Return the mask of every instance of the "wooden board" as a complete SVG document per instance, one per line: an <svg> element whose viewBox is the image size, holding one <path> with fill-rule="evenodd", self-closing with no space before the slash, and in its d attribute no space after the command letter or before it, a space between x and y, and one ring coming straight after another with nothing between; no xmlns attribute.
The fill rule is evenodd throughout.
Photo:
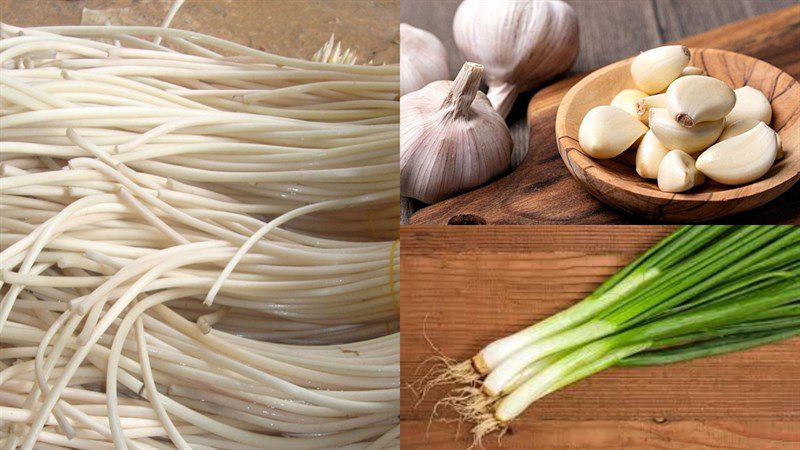
<svg viewBox="0 0 800 450"><path fill-rule="evenodd" d="M528 109L528 122L530 126L530 149L526 158L513 172L479 189L417 211L410 219L411 224L448 224L454 217L465 214L477 215L486 224L571 223L619 224L624 223L646 223L643 219L622 214L598 201L570 176L558 155L554 129L556 111L563 95L586 74L562 80L538 92L533 98ZM800 13L800 4L750 19L728 25L677 41L689 46L728 49L761 59L784 70L796 79L800 76ZM800 223L800 189L796 186L773 202L749 212L725 218L719 221L725 223ZM614 39L602 39L603 44Z"/></svg>
<svg viewBox="0 0 800 450"><path fill-rule="evenodd" d="M448 356L465 360L484 345L578 301L637 254L670 232L671 226L512 226L456 227L420 226L402 228L401 282L403 291L401 311L402 385L411 382L420 363L433 353L422 332ZM800 339L796 338L743 352L656 368L613 368L540 400L512 426L512 434L503 438L503 448L569 449L800 449ZM417 407L409 390L403 392L401 412L403 448L465 448L470 444L465 428L456 439L457 425L434 422L426 434L432 405L445 391L435 390ZM486 440L486 448L498 448L493 438Z"/></svg>

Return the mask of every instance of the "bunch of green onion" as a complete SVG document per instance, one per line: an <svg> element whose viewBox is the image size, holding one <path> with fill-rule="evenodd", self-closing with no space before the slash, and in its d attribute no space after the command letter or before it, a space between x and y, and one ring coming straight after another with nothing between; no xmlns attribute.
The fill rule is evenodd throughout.
<svg viewBox="0 0 800 450"><path fill-rule="evenodd" d="M429 384L458 383L455 394L439 401L456 409L462 419L476 424L472 430L476 440L493 431L501 431L535 401L559 389L614 365L636 366L665 364L740 350L800 334L800 228L791 226L684 226L664 239L606 281L585 299L569 308L518 332L489 344L470 360L450 365Z"/></svg>

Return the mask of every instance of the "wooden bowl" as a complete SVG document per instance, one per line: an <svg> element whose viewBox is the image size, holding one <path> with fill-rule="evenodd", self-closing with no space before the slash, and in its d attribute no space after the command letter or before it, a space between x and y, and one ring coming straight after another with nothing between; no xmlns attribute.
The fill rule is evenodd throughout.
<svg viewBox="0 0 800 450"><path fill-rule="evenodd" d="M691 65L701 67L710 75L723 81L735 89L747 85L763 92L771 102L773 113L771 126L781 137L786 157L776 163L764 177L752 183L741 186L728 186L709 181L685 193L674 194L660 191L654 181L641 178L635 171L635 149L630 149L616 158L604 160L591 158L582 152L578 140L578 128L585 114L593 107L610 104L611 99L622 89L635 87L629 72L632 58L615 63L593 72L570 89L559 105L556 120L556 135L560 154L569 171L593 195L602 201L625 212L652 220L678 222L700 222L746 211L769 202L792 187L800 178L800 86L790 75L767 63L742 54L715 49L692 48Z"/></svg>

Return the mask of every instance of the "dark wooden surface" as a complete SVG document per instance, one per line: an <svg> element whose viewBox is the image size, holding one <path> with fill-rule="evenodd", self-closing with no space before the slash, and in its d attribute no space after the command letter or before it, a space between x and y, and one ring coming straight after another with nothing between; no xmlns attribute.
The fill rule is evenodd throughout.
<svg viewBox="0 0 800 450"><path fill-rule="evenodd" d="M728 23L762 14L796 4L795 0L566 0L575 8L580 20L580 53L575 65L568 75L589 71L652 47L711 29ZM533 214L528 218L521 217L512 223L642 223L642 219L623 215L596 200L580 188L573 179L548 182L555 173L569 177L565 168L553 165L546 170L548 177L530 182L549 200L557 199L564 208L564 213L555 215ZM463 62L452 38L452 16L461 0L445 0L434 2L423 0L402 0L400 17L402 21L430 31L437 35L450 51L450 67L454 75ZM783 218L786 210L800 208L800 196L796 187L781 200L781 204L773 208L760 208L746 214L728 218L724 222L747 222L798 221ZM527 105L534 92L519 97L508 119L515 143L515 158L521 159L520 155L527 153L530 135L525 118ZM404 222L446 224L452 216L471 212L467 210L457 211L445 207L443 211L432 211L409 218L426 205L414 200L402 199L402 217ZM799 60L787 61L780 55L755 55L797 76ZM571 215L569 211L584 211L578 215ZM499 204L503 199L495 199Z"/></svg>
<svg viewBox="0 0 800 450"><path fill-rule="evenodd" d="M464 361L488 343L577 302L618 269L673 229L665 226L548 226L513 226L457 227L423 226L402 226L401 282L404 288L401 309L401 377L403 387L414 380L418 366L433 353L426 336L447 356ZM499 447L492 437L483 441L487 449L602 450L797 450L800 446L800 337L742 352L666 366L643 368L612 368L541 399L519 417ZM437 388L418 405L410 391L403 391L401 409L402 449L466 449L471 442L467 426L462 427L458 438L456 423L428 422L434 403L447 391Z"/></svg>

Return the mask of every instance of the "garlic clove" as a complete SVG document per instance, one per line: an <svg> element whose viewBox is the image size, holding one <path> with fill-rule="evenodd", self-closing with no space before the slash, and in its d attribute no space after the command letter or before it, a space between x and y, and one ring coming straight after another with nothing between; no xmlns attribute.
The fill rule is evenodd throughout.
<svg viewBox="0 0 800 450"><path fill-rule="evenodd" d="M577 57L579 46L579 28L577 12L567 3L562 1L507 1L464 0L458 7L453 18L453 37L456 45L465 59L485 64L485 80L488 87L487 96L496 110L504 117L508 115L518 94L524 92L569 69Z"/></svg>
<svg viewBox="0 0 800 450"><path fill-rule="evenodd" d="M454 81L436 81L419 90L400 97L400 160L401 194L431 204L475 188L508 169L510 165L513 142L505 121L492 107L485 94L479 91L484 66L467 62L463 67Z"/></svg>
<svg viewBox="0 0 800 450"><path fill-rule="evenodd" d="M666 94L660 94L652 95L641 99L637 101L637 114L642 122L649 125L649 112L651 108L666 108Z"/></svg>
<svg viewBox="0 0 800 450"><path fill-rule="evenodd" d="M420 89L433 81L450 79L450 72L447 61L448 53L441 41L432 33L401 22L400 27L400 86L401 96Z"/></svg>
<svg viewBox="0 0 800 450"><path fill-rule="evenodd" d="M726 117L726 126L716 142L720 142L739 135L750 130L760 123L761 121L753 119L742 119L735 121L730 121Z"/></svg>
<svg viewBox="0 0 800 450"><path fill-rule="evenodd" d="M770 170L777 156L777 144L776 133L764 123L762 122L749 131L716 144L701 154L697 160L696 167L708 177L717 182L729 185L739 185L751 182L760 178Z"/></svg>
<svg viewBox="0 0 800 450"><path fill-rule="evenodd" d="M705 71L702 68L694 66L688 66L681 71L681 76L696 75L705 75Z"/></svg>
<svg viewBox="0 0 800 450"><path fill-rule="evenodd" d="M654 94L662 92L675 80L679 77L690 61L690 53L687 47L676 45L655 48L644 52L635 57L631 65L631 74L634 82L639 89L649 94Z"/></svg>
<svg viewBox="0 0 800 450"><path fill-rule="evenodd" d="M601 159L609 159L617 156L633 145L639 138L647 132L647 127L635 117L614 106L597 106L588 112L584 117L579 128L579 142L583 151L590 156Z"/></svg>
<svg viewBox="0 0 800 450"><path fill-rule="evenodd" d="M654 135L652 131L648 131L642 139L637 149L635 164L636 170L639 175L644 178L657 179L660 164L665 155L669 152L669 149L663 146Z"/></svg>
<svg viewBox="0 0 800 450"><path fill-rule="evenodd" d="M690 128L685 127L676 122L668 111L663 108L650 108L649 127L663 145L671 149L678 149L690 154L698 153L712 145L722 133L725 123L725 119L709 122L701 122Z"/></svg>
<svg viewBox="0 0 800 450"><path fill-rule="evenodd" d="M732 89L722 81L712 77L692 75L682 77L674 81L667 90L667 109L677 122L686 127L693 127L696 123L714 121L724 118L733 109L736 102L736 95Z"/></svg>
<svg viewBox="0 0 800 450"><path fill-rule="evenodd" d="M768 125L771 122L772 114L771 104L767 98L761 91L748 86L744 86L734 91L736 99L735 105L726 118L729 123L746 119L763 122Z"/></svg>
<svg viewBox="0 0 800 450"><path fill-rule="evenodd" d="M611 101L611 106L619 108L638 118L640 117L637 113L637 102L641 99L647 97L647 94L641 91L634 89L624 89L617 94Z"/></svg>
<svg viewBox="0 0 800 450"><path fill-rule="evenodd" d="M695 186L696 181L700 181L703 179L698 178L694 159L688 154L679 150L672 150L664 156L659 167L657 179L659 189L664 192L677 193L687 191Z"/></svg>
<svg viewBox="0 0 800 450"><path fill-rule="evenodd" d="M785 155L782 144L782 140L779 134L775 132L777 150L776 159L777 160L778 160L782 159Z"/></svg>

